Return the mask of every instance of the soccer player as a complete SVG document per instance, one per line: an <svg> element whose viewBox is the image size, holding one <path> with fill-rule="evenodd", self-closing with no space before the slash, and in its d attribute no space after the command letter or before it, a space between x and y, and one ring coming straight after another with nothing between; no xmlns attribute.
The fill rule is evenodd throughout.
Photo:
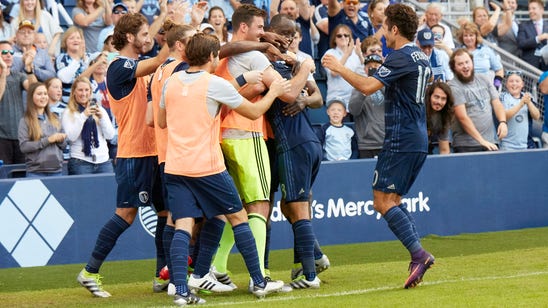
<svg viewBox="0 0 548 308"><path fill-rule="evenodd" d="M111 63L107 71L108 87L112 110L119 124L118 150L115 171L118 186L117 191L117 207L113 216L103 227L100 232L90 259L85 267L77 277L78 282L97 297L107 297L111 295L103 289L99 272L100 267L115 245L118 238L133 222L140 206L150 206L153 172L157 162L154 130L145 124L145 117L147 105L146 94L149 74L153 73L155 69L165 61L169 52L167 44L156 57L145 60L139 61L139 55L145 53L146 46L152 43L146 18L140 14L127 14L121 18L115 28L113 39L113 44L120 52L120 56ZM163 248L157 246L157 255L163 255Z"/></svg>
<svg viewBox="0 0 548 308"><path fill-rule="evenodd" d="M289 91L290 83L280 78L272 82L269 91L262 99L252 103L242 97L229 82L212 74L218 65L220 45L217 37L200 33L191 38L185 49L188 62L190 66L188 70L176 73L168 79L164 87L157 121L159 126L168 130L168 143L165 168L166 185L168 189L168 200L172 216L175 221L175 232L171 247L171 258L173 266L173 282L176 288L175 304L180 305L192 304L206 302L189 292L189 285L198 286L202 280L209 283L205 276L198 278L191 275L187 286L187 260L190 237L195 218L204 216L208 219L206 224L216 224L221 231L224 227L224 222L218 218L224 214L232 226L237 247L243 256L254 285L252 291L258 298L278 290L283 286L283 282L267 282L261 272L255 241L249 226L247 216L233 181L225 168L223 155L219 145L220 111L221 104L228 106L243 116L253 119L260 117L270 106L276 97ZM213 243L214 248L219 242L221 233L215 234L202 234L207 231L205 225L200 238L206 237ZM210 264L212 255L208 255L209 260L199 260L204 257L201 246L197 264ZM230 287L226 286L225 291L232 291Z"/></svg>
<svg viewBox="0 0 548 308"><path fill-rule="evenodd" d="M415 180L427 156L428 145L424 96L427 84L432 75L428 57L413 43L418 24L418 18L412 8L404 4L394 4L388 6L385 12L386 19L383 25L387 46L395 50L387 56L384 63L372 77L361 76L345 68L333 56L324 56L322 63L331 70L339 74L357 89L368 96L386 85L386 116L384 145L377 162L373 180L374 209L382 214L389 227L411 254L410 274L404 284L405 288L415 287L421 282L424 274L434 262L434 257L422 248L413 218L401 202L402 196L406 194Z"/></svg>

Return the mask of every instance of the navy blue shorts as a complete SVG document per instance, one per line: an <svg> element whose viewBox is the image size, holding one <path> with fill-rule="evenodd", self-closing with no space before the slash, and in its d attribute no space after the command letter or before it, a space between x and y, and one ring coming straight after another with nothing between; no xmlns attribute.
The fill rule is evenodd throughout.
<svg viewBox="0 0 548 308"><path fill-rule="evenodd" d="M148 156L150 157L134 158L117 158L115 169L115 177L118 185L117 190L117 207L122 208L131 208L143 206L150 206L151 202L152 186L155 166L157 165L157 156Z"/></svg>
<svg viewBox="0 0 548 308"><path fill-rule="evenodd" d="M173 220L184 218L195 218L205 216L209 219L219 215L230 214L238 212L243 209L242 203L233 180L226 170L218 174L202 177L190 177L170 174L166 173L165 176L168 195L168 202Z"/></svg>
<svg viewBox="0 0 548 308"><path fill-rule="evenodd" d="M419 173L424 163L427 156L427 153L412 152L408 153L398 152L382 151L379 155L374 174L373 185L374 190L390 193L396 193L401 196L406 195Z"/></svg>
<svg viewBox="0 0 548 308"><path fill-rule="evenodd" d="M322 158L322 149L321 144L314 142L308 142L299 145L286 152L278 153L277 159L278 167L278 172L282 194L282 198L287 202L297 202L308 201L311 188L319 171Z"/></svg>
<svg viewBox="0 0 548 308"><path fill-rule="evenodd" d="M152 203L157 213L164 210L169 210L167 202L167 192L165 188L165 182L164 171L165 163L160 163L162 164L156 165L154 175L152 191Z"/></svg>

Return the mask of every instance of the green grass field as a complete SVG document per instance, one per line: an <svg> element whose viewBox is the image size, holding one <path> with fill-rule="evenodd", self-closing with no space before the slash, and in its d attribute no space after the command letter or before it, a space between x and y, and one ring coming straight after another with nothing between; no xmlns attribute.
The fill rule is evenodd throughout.
<svg viewBox="0 0 548 308"><path fill-rule="evenodd" d="M442 237L431 235L422 240L423 246L436 256L436 265L426 273L422 286L408 290L403 289L403 283L407 276L408 254L401 244L397 241L331 246L323 247L324 252L330 257L332 267L320 275L323 284L319 290L297 290L289 293L272 295L263 300L258 300L246 291L248 280L243 262L238 254L231 255L229 265L233 273L232 278L240 288L233 293L202 295L208 302L203 306L274 307L389 307L411 306L433 307L548 307L548 227L532 229ZM83 264L72 265L5 269L0 270L0 307L86 307L91 306L114 307L149 307L172 306L172 300L165 294L153 294L151 288L154 260L106 262L100 273L105 276L103 285L113 296L107 299L93 298L89 292L78 285L75 279ZM271 252L271 267L273 278L288 280L293 251L282 250Z"/></svg>

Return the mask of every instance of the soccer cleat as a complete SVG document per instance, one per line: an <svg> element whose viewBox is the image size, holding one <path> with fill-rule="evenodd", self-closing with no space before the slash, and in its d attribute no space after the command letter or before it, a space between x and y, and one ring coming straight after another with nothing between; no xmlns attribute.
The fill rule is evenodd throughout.
<svg viewBox="0 0 548 308"><path fill-rule="evenodd" d="M104 290L103 290L101 281L102 277L98 274L90 273L83 269L76 278L78 282L95 296L104 298L112 296L111 294Z"/></svg>
<svg viewBox="0 0 548 308"><path fill-rule="evenodd" d="M192 273L188 281L188 285L190 289L199 290L204 290L216 292L229 292L234 290L233 288L218 281L217 280L214 275L210 272L201 278L196 278Z"/></svg>
<svg viewBox="0 0 548 308"><path fill-rule="evenodd" d="M167 295L170 296L175 296L176 292L176 288L174 284L173 283L169 283L167 289Z"/></svg>
<svg viewBox="0 0 548 308"><path fill-rule="evenodd" d="M175 294L174 303L175 304L179 306L189 305L194 304L203 304L207 301L191 293L189 291L187 296L184 296L179 294Z"/></svg>
<svg viewBox="0 0 548 308"><path fill-rule="evenodd" d="M217 271L215 267L216 266L211 266L211 272L214 276L216 279L216 280L225 285L230 286L233 290L236 289L237 289L237 287L232 281L230 278L228 273L222 273Z"/></svg>
<svg viewBox="0 0 548 308"><path fill-rule="evenodd" d="M158 277L155 277L153 280L153 284L152 288L154 293L158 293L166 291L168 287L170 280L165 280Z"/></svg>
<svg viewBox="0 0 548 308"><path fill-rule="evenodd" d="M289 286L294 289L307 289L311 288L316 289L320 288L320 284L321 282L317 275L314 279L314 280L310 281L306 280L305 276L301 275L288 284L290 285Z"/></svg>
<svg viewBox="0 0 548 308"><path fill-rule="evenodd" d="M425 273L434 263L435 259L434 256L428 253L426 258L422 261L418 262L412 260L409 265L409 270L410 274L405 282L404 287L406 289L415 287L420 284Z"/></svg>
<svg viewBox="0 0 548 308"><path fill-rule="evenodd" d="M320 274L322 272L326 270L330 267L330 262L328 258L324 253L321 258L316 260L315 261L315 266L316 274ZM303 275L303 271L302 267L300 263L296 263L298 264L294 264L292 269L291 270L291 280L295 280L299 276Z"/></svg>
<svg viewBox="0 0 548 308"><path fill-rule="evenodd" d="M266 284L267 285L263 288L254 285L252 281L250 281L250 291L258 298L263 298L268 294L276 292L279 292L284 286L284 285L283 281L266 281L265 279Z"/></svg>

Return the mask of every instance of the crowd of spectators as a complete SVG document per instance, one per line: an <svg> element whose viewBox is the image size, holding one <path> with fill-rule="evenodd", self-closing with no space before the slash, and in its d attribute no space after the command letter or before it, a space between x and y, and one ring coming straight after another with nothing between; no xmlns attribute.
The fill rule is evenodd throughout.
<svg viewBox="0 0 548 308"><path fill-rule="evenodd" d="M60 26L58 14L52 0L2 0L3 13L0 18L0 159L6 164L29 163L21 151L19 124L25 113L27 94L30 84L41 81L46 89L51 112L58 117L62 130L68 132L66 114L81 113L80 120L94 127L102 152L107 145L109 159L115 159L117 137L116 121L110 110L106 76L107 65L116 57L117 51L111 43L114 26L125 13L141 12L152 26L162 13L156 0L78 0L68 16L72 19ZM531 147L532 121L541 118L531 94L523 92L523 81L519 73L505 72L499 55L482 42L495 43L539 69L548 70L544 55L548 53L548 22L543 21L544 5L541 0L530 0L528 6L529 20L520 22L515 18L516 0L489 2L489 7L476 7L467 18L459 19L460 28L454 32L442 22L443 8L436 2L429 3L421 18L416 43L430 59L435 81L452 82L450 87L437 86L451 101L451 109L462 105L469 114L479 108L482 112L491 100L498 100L506 111L501 123L495 121L489 133L497 131L500 124L507 126L509 136L502 138L496 134L473 139L475 132L459 112L451 113L442 136L449 145L437 150L438 138L432 138L434 152L446 154L454 151L454 143L462 133L470 138L470 146L476 150L506 150ZM258 1L269 13L268 20L279 11L297 23L298 31L288 49L301 61L307 58L320 59L326 54L333 54L352 71L371 76L381 73L383 60L391 54L384 41L384 10L391 1L325 0ZM354 154L343 157L374 158L382 148L384 99L383 91L365 97L335 74L318 66L314 75L322 79L327 88L323 98L326 106L335 101L345 105L344 119L354 131L357 144ZM174 20L183 20L202 32L216 35L223 45L232 40L231 16L241 2L228 0L194 1L168 0L166 16ZM104 155L97 161L97 156L82 150L81 135L71 132L64 150L65 161L72 157L96 164L104 162ZM154 44L143 57L154 57L166 41L163 28L150 26ZM91 86L84 102L73 91L76 80ZM454 51L464 49L471 60L457 63ZM462 86L481 79L483 86L477 85L468 93ZM496 96L486 101L469 93L489 93ZM493 145L485 146L477 140L491 140ZM98 105L91 109L86 107L91 100ZM464 77L471 68L474 73L469 77ZM426 98L426 104L437 100ZM455 93L467 93L463 98ZM487 85L494 85L494 93ZM328 135L323 135L324 140L330 140Z"/></svg>

